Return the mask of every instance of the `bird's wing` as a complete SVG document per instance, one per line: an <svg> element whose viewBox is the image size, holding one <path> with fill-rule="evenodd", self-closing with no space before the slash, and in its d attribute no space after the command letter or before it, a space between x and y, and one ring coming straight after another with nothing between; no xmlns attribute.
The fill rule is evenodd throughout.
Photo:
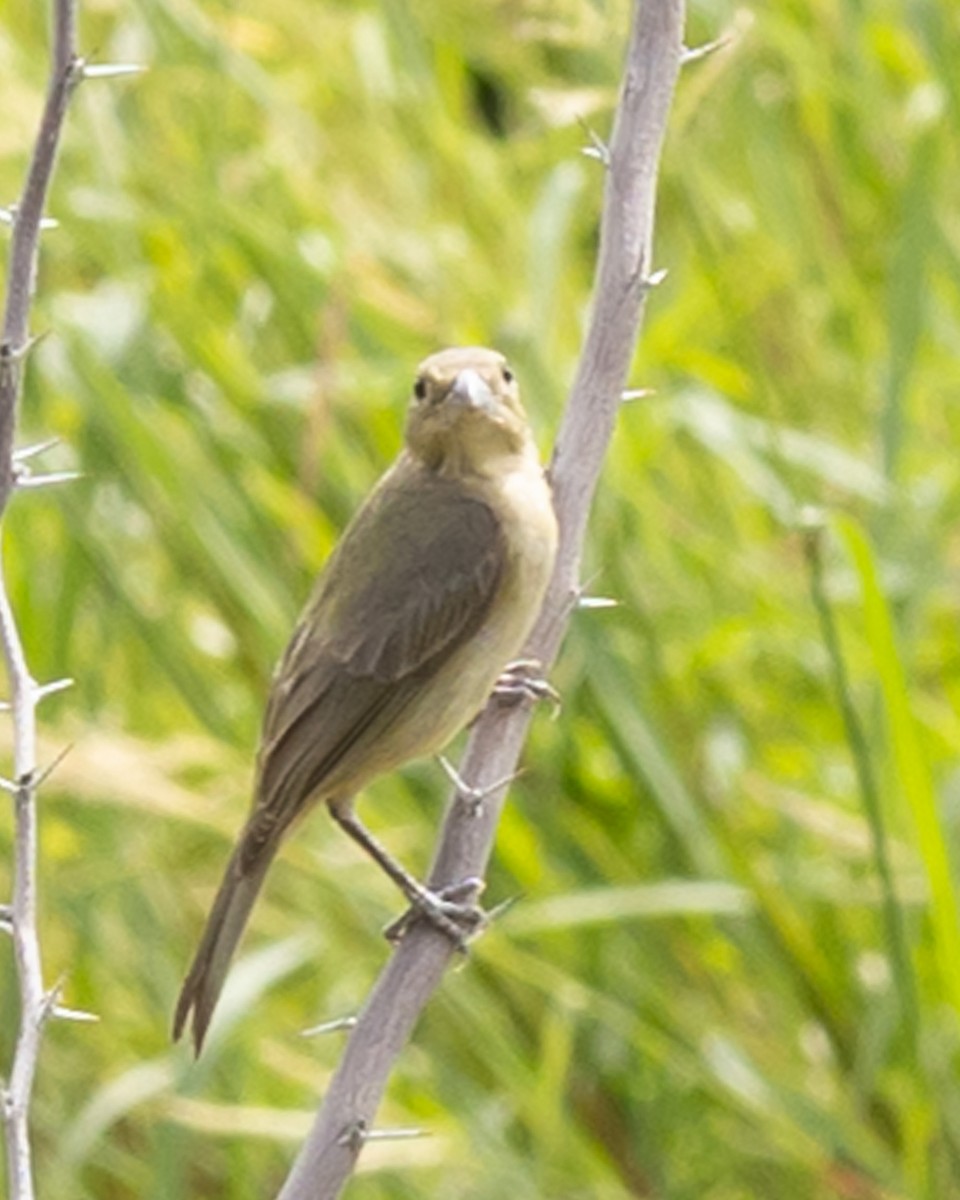
<svg viewBox="0 0 960 1200"><path fill-rule="evenodd" d="M410 470L376 491L345 535L306 615L307 623L319 627L332 656L354 676L389 682L400 680L470 637L482 625L501 578L507 552L500 523L490 506L458 482L421 470Z"/></svg>
<svg viewBox="0 0 960 1200"><path fill-rule="evenodd" d="M455 482L422 474L412 477L386 477L347 530L307 606L276 675L265 718L259 761L257 797L248 830L252 850L287 825L301 805L352 753L359 757L395 720L418 689L423 688L454 651L480 629L494 599L506 563L506 548L498 518L488 505Z"/></svg>

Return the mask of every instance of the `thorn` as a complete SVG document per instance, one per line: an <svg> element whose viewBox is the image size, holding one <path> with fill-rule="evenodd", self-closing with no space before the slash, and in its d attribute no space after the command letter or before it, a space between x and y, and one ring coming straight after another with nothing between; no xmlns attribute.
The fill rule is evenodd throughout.
<svg viewBox="0 0 960 1200"><path fill-rule="evenodd" d="M570 613L583 609L619 606L620 602L616 600L599 597L591 597L588 593L588 589L594 585L603 573L602 569L598 570L582 581L574 588L570 602L569 609Z"/></svg>
<svg viewBox="0 0 960 1200"><path fill-rule="evenodd" d="M15 347L8 342L4 342L0 347L0 357L6 362L17 362L23 360L41 342L49 335L49 331L45 331L40 334L28 336L21 346ZM20 457L15 453L12 457L15 463Z"/></svg>
<svg viewBox="0 0 960 1200"><path fill-rule="evenodd" d="M641 287L646 292L655 288L661 284L668 276L668 270L664 268L656 271L646 276L641 279Z"/></svg>
<svg viewBox="0 0 960 1200"><path fill-rule="evenodd" d="M25 466L15 471L15 487L22 489L34 489L57 484L74 481L83 477L83 472L69 471L53 472L40 475L33 475Z"/></svg>
<svg viewBox="0 0 960 1200"><path fill-rule="evenodd" d="M353 1154L358 1154L365 1142L368 1135L366 1122L362 1119L357 1119L346 1126L337 1140L337 1145L348 1147Z"/></svg>
<svg viewBox="0 0 960 1200"><path fill-rule="evenodd" d="M125 63L109 64L93 64L81 63L81 75L84 80L95 79L106 79L141 74L147 71L148 67L144 64Z"/></svg>
<svg viewBox="0 0 960 1200"><path fill-rule="evenodd" d="M33 699L35 705L47 696L65 690L74 685L74 680L69 677L43 685L33 687ZM0 712L9 712L13 708L9 701L2 700L0 704Z"/></svg>
<svg viewBox="0 0 960 1200"><path fill-rule="evenodd" d="M60 228L60 223L58 219L50 217L41 217L39 224L40 231L49 230L54 230ZM16 206L11 206L10 211L13 217L12 223L16 223Z"/></svg>
<svg viewBox="0 0 960 1200"><path fill-rule="evenodd" d="M29 335L21 347L9 351L10 357L17 359L25 359L33 350L50 336L50 330L45 330L38 334ZM14 452L12 456L15 462L24 457L29 457L29 453L21 456ZM47 445L54 445L60 439L52 439Z"/></svg>
<svg viewBox="0 0 960 1200"><path fill-rule="evenodd" d="M613 598L582 595L578 600L576 606L578 610L583 609L587 610L596 609L606 609L619 607L621 602Z"/></svg>
<svg viewBox="0 0 960 1200"><path fill-rule="evenodd" d="M51 1018L59 1004L59 1000L62 992L63 982L62 976L43 996L41 1003L38 1022L41 1025Z"/></svg>
<svg viewBox="0 0 960 1200"><path fill-rule="evenodd" d="M609 153L606 147L591 146L581 148L581 154L586 157L592 158L601 162L605 167L609 168L610 164L610 160Z"/></svg>
<svg viewBox="0 0 960 1200"><path fill-rule="evenodd" d="M39 789L43 784L63 761L74 747L74 743L67 743L49 764L39 772L35 773L31 782L33 790Z"/></svg>
<svg viewBox="0 0 960 1200"><path fill-rule="evenodd" d="M428 1131L415 1127L404 1128L400 1127L393 1129L374 1129L364 1132L364 1142L395 1140L408 1140L432 1135Z"/></svg>
<svg viewBox="0 0 960 1200"><path fill-rule="evenodd" d="M60 438L55 437L14 451L12 457L14 461L18 463L37 456L60 444ZM48 335L44 333L33 338L30 344L35 345Z"/></svg>
<svg viewBox="0 0 960 1200"><path fill-rule="evenodd" d="M487 917L489 922L493 922L501 917L523 899L525 898L523 893L518 893L516 896L509 897L495 906L487 912Z"/></svg>
<svg viewBox="0 0 960 1200"><path fill-rule="evenodd" d="M327 1021L305 1029L300 1032L299 1036L305 1038L352 1029L357 1025L357 1016L346 1016Z"/></svg>
<svg viewBox="0 0 960 1200"><path fill-rule="evenodd" d="M452 764L442 755L438 755L436 759L449 780L457 790L458 797L466 801L470 816L479 816L482 810L483 801L517 779L524 771L520 769L485 787L477 787L466 782Z"/></svg>
<svg viewBox="0 0 960 1200"><path fill-rule="evenodd" d="M81 1023L98 1023L101 1018L96 1014L87 1011L69 1008L58 1004L54 1004L50 1011L50 1018Z"/></svg>
<svg viewBox="0 0 960 1200"><path fill-rule="evenodd" d="M657 395L656 389L648 388L639 388L637 389L630 389L626 390L621 393L621 401L625 403L636 400L648 398Z"/></svg>
<svg viewBox="0 0 960 1200"><path fill-rule="evenodd" d="M66 80L68 88L71 92L76 89L83 80L86 66L86 60L78 54L74 54L66 68Z"/></svg>
<svg viewBox="0 0 960 1200"><path fill-rule="evenodd" d="M38 703L47 696L55 694L68 689L74 685L74 679L65 677L42 685L35 685L33 690L34 694L34 704Z"/></svg>
<svg viewBox="0 0 960 1200"><path fill-rule="evenodd" d="M11 204L0 209L0 223L13 227L16 223L18 208L17 204ZM40 230L51 229L59 228L59 223L56 219L44 217L40 221L39 226Z"/></svg>
<svg viewBox="0 0 960 1200"><path fill-rule="evenodd" d="M601 162L605 168L609 168L611 164L611 158L608 146L587 123L582 117L578 117L578 122L590 142L589 146L582 148L581 153L585 156Z"/></svg>
<svg viewBox="0 0 960 1200"><path fill-rule="evenodd" d="M681 67L700 60L732 43L735 35L728 33L716 39L692 48L684 46L681 53L680 62Z"/></svg>

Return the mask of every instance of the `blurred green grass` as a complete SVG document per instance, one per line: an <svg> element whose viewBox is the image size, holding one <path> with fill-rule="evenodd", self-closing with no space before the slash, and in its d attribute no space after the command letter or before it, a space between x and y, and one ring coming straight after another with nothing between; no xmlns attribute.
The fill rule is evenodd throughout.
<svg viewBox="0 0 960 1200"><path fill-rule="evenodd" d="M734 5L703 0L690 8L691 45L735 26L735 44L683 72L661 181L656 262L670 274L651 299L632 383L656 392L625 407L592 524L584 578L621 605L577 614L555 677L566 702L557 722L539 715L500 834L487 895L524 897L438 995L394 1077L381 1123L429 1129L429 1139L371 1146L351 1194L373 1198L660 1197L670 1200L939 1200L960 1195L960 1020L955 949L960 722L960 471L960 249L957 145L959 13L949 0ZM42 797L44 943L48 978L64 976L66 1002L101 1013L100 1026L54 1026L40 1066L35 1119L42 1192L100 1200L264 1197L278 1182L339 1053L339 1036L301 1040L298 1030L357 1008L386 952L377 931L398 907L390 889L317 814L275 867L215 1037L198 1067L167 1043L170 1008L246 798L265 681L310 581L356 502L395 452L412 366L437 345L481 340L511 353L546 451L569 383L588 300L602 178L576 118L607 130L629 11L620 3L337 3L90 0L82 14L83 49L95 60L146 61L147 75L79 92L50 208L62 224L46 238L34 328L52 331L30 363L22 439L62 438L46 460L85 472L71 488L20 497L9 514L5 556L35 675L78 680L44 709L44 755L75 745ZM17 196L45 72L43 5L0 0L0 198ZM415 869L425 865L444 782L424 763L374 786L364 813ZM853 741L836 693L837 648L826 643L811 596L804 530L812 512L825 514L823 585L863 746ZM863 761L874 776L907 962L898 964L862 782ZM6 1062L15 1008L8 948L3 948L0 1044ZM6 886L10 826L0 825L0 890Z"/></svg>

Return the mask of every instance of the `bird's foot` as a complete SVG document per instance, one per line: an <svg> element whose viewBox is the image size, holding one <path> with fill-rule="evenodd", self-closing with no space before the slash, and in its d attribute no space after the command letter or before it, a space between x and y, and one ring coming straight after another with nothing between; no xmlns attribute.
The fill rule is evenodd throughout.
<svg viewBox="0 0 960 1200"><path fill-rule="evenodd" d="M560 711L561 698L559 693L542 674L543 665L537 658L519 659L507 665L494 686L493 696L502 706L511 707L525 701L534 701L547 700L553 705L555 713Z"/></svg>
<svg viewBox="0 0 960 1200"><path fill-rule="evenodd" d="M458 951L466 953L469 940L486 924L487 916L483 909L474 902L484 887L483 879L472 877L435 891L421 885L407 895L411 903L410 908L384 930L384 936L393 944L397 944L413 925L423 919L448 937Z"/></svg>

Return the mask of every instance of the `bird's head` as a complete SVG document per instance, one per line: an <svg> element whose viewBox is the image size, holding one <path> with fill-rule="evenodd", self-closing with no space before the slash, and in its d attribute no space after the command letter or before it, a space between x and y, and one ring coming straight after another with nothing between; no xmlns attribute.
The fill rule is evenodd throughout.
<svg viewBox="0 0 960 1200"><path fill-rule="evenodd" d="M533 445L525 412L520 401L517 382L503 355L490 349L467 347L444 350L429 357L419 365L414 384L406 430L407 446L412 453L432 468L483 472L484 467L505 456L527 453Z"/></svg>

